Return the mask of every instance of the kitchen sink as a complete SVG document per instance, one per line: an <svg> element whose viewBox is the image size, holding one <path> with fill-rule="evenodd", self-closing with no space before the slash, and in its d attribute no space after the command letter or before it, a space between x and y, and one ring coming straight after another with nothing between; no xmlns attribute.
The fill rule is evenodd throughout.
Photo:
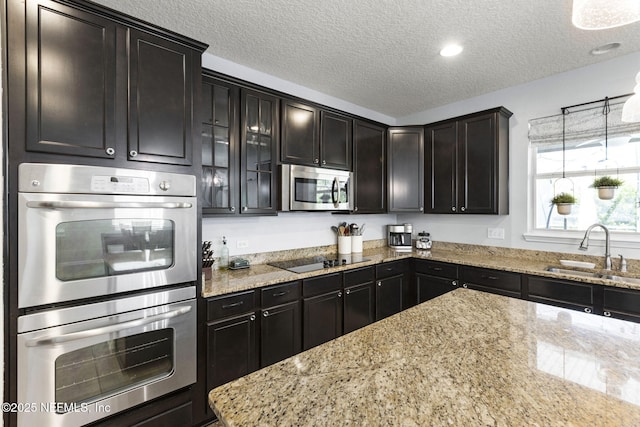
<svg viewBox="0 0 640 427"><path fill-rule="evenodd" d="M554 273L569 274L569 275L589 277L598 278L640 285L640 278L621 276L616 275L612 274L607 274L595 272L584 271L569 269L562 268L558 267L550 266L544 269L546 271Z"/></svg>
<svg viewBox="0 0 640 427"><path fill-rule="evenodd" d="M594 272L590 272L570 269L566 269L557 267L550 266L545 269L545 271L556 273L575 275L580 276L600 278L603 276L598 273Z"/></svg>

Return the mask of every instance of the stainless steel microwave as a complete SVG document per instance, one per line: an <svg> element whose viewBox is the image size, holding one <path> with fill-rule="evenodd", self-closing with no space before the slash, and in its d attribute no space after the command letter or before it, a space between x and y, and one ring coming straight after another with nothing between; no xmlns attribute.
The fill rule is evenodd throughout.
<svg viewBox="0 0 640 427"><path fill-rule="evenodd" d="M353 173L348 171L295 165L281 165L280 170L280 211L349 211L353 209Z"/></svg>

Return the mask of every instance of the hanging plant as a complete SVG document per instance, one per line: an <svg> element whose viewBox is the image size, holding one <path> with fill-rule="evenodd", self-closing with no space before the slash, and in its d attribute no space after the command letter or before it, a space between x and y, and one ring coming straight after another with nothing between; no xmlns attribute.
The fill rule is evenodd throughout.
<svg viewBox="0 0 640 427"><path fill-rule="evenodd" d="M563 215L567 215L571 213L572 207L577 201L574 195L567 193L563 192L556 195L551 199L551 203L556 206L558 214Z"/></svg>
<svg viewBox="0 0 640 427"><path fill-rule="evenodd" d="M622 185L624 181L610 176L603 176L595 179L591 185L592 188L596 188L598 191L598 197L603 200L609 200L614 197L615 189Z"/></svg>

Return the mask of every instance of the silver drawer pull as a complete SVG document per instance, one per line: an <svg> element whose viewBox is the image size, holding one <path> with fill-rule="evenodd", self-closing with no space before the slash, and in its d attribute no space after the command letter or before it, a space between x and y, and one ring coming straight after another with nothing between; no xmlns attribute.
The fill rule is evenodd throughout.
<svg viewBox="0 0 640 427"><path fill-rule="evenodd" d="M222 306L223 309L227 309L237 307L243 304L245 302L243 301L239 301L239 302L228 304Z"/></svg>
<svg viewBox="0 0 640 427"><path fill-rule="evenodd" d="M283 292L278 292L273 294L272 296L274 297L278 297L283 296L289 293L291 291L281 291Z"/></svg>

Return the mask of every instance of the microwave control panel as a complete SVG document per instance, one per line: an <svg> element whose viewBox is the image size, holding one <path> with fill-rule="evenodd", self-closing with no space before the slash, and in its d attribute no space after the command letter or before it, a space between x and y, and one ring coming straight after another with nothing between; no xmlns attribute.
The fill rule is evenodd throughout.
<svg viewBox="0 0 640 427"><path fill-rule="evenodd" d="M120 193L145 194L149 192L149 183L148 179L140 177L118 176L101 176L97 175L91 177L91 191L94 192L103 194Z"/></svg>

